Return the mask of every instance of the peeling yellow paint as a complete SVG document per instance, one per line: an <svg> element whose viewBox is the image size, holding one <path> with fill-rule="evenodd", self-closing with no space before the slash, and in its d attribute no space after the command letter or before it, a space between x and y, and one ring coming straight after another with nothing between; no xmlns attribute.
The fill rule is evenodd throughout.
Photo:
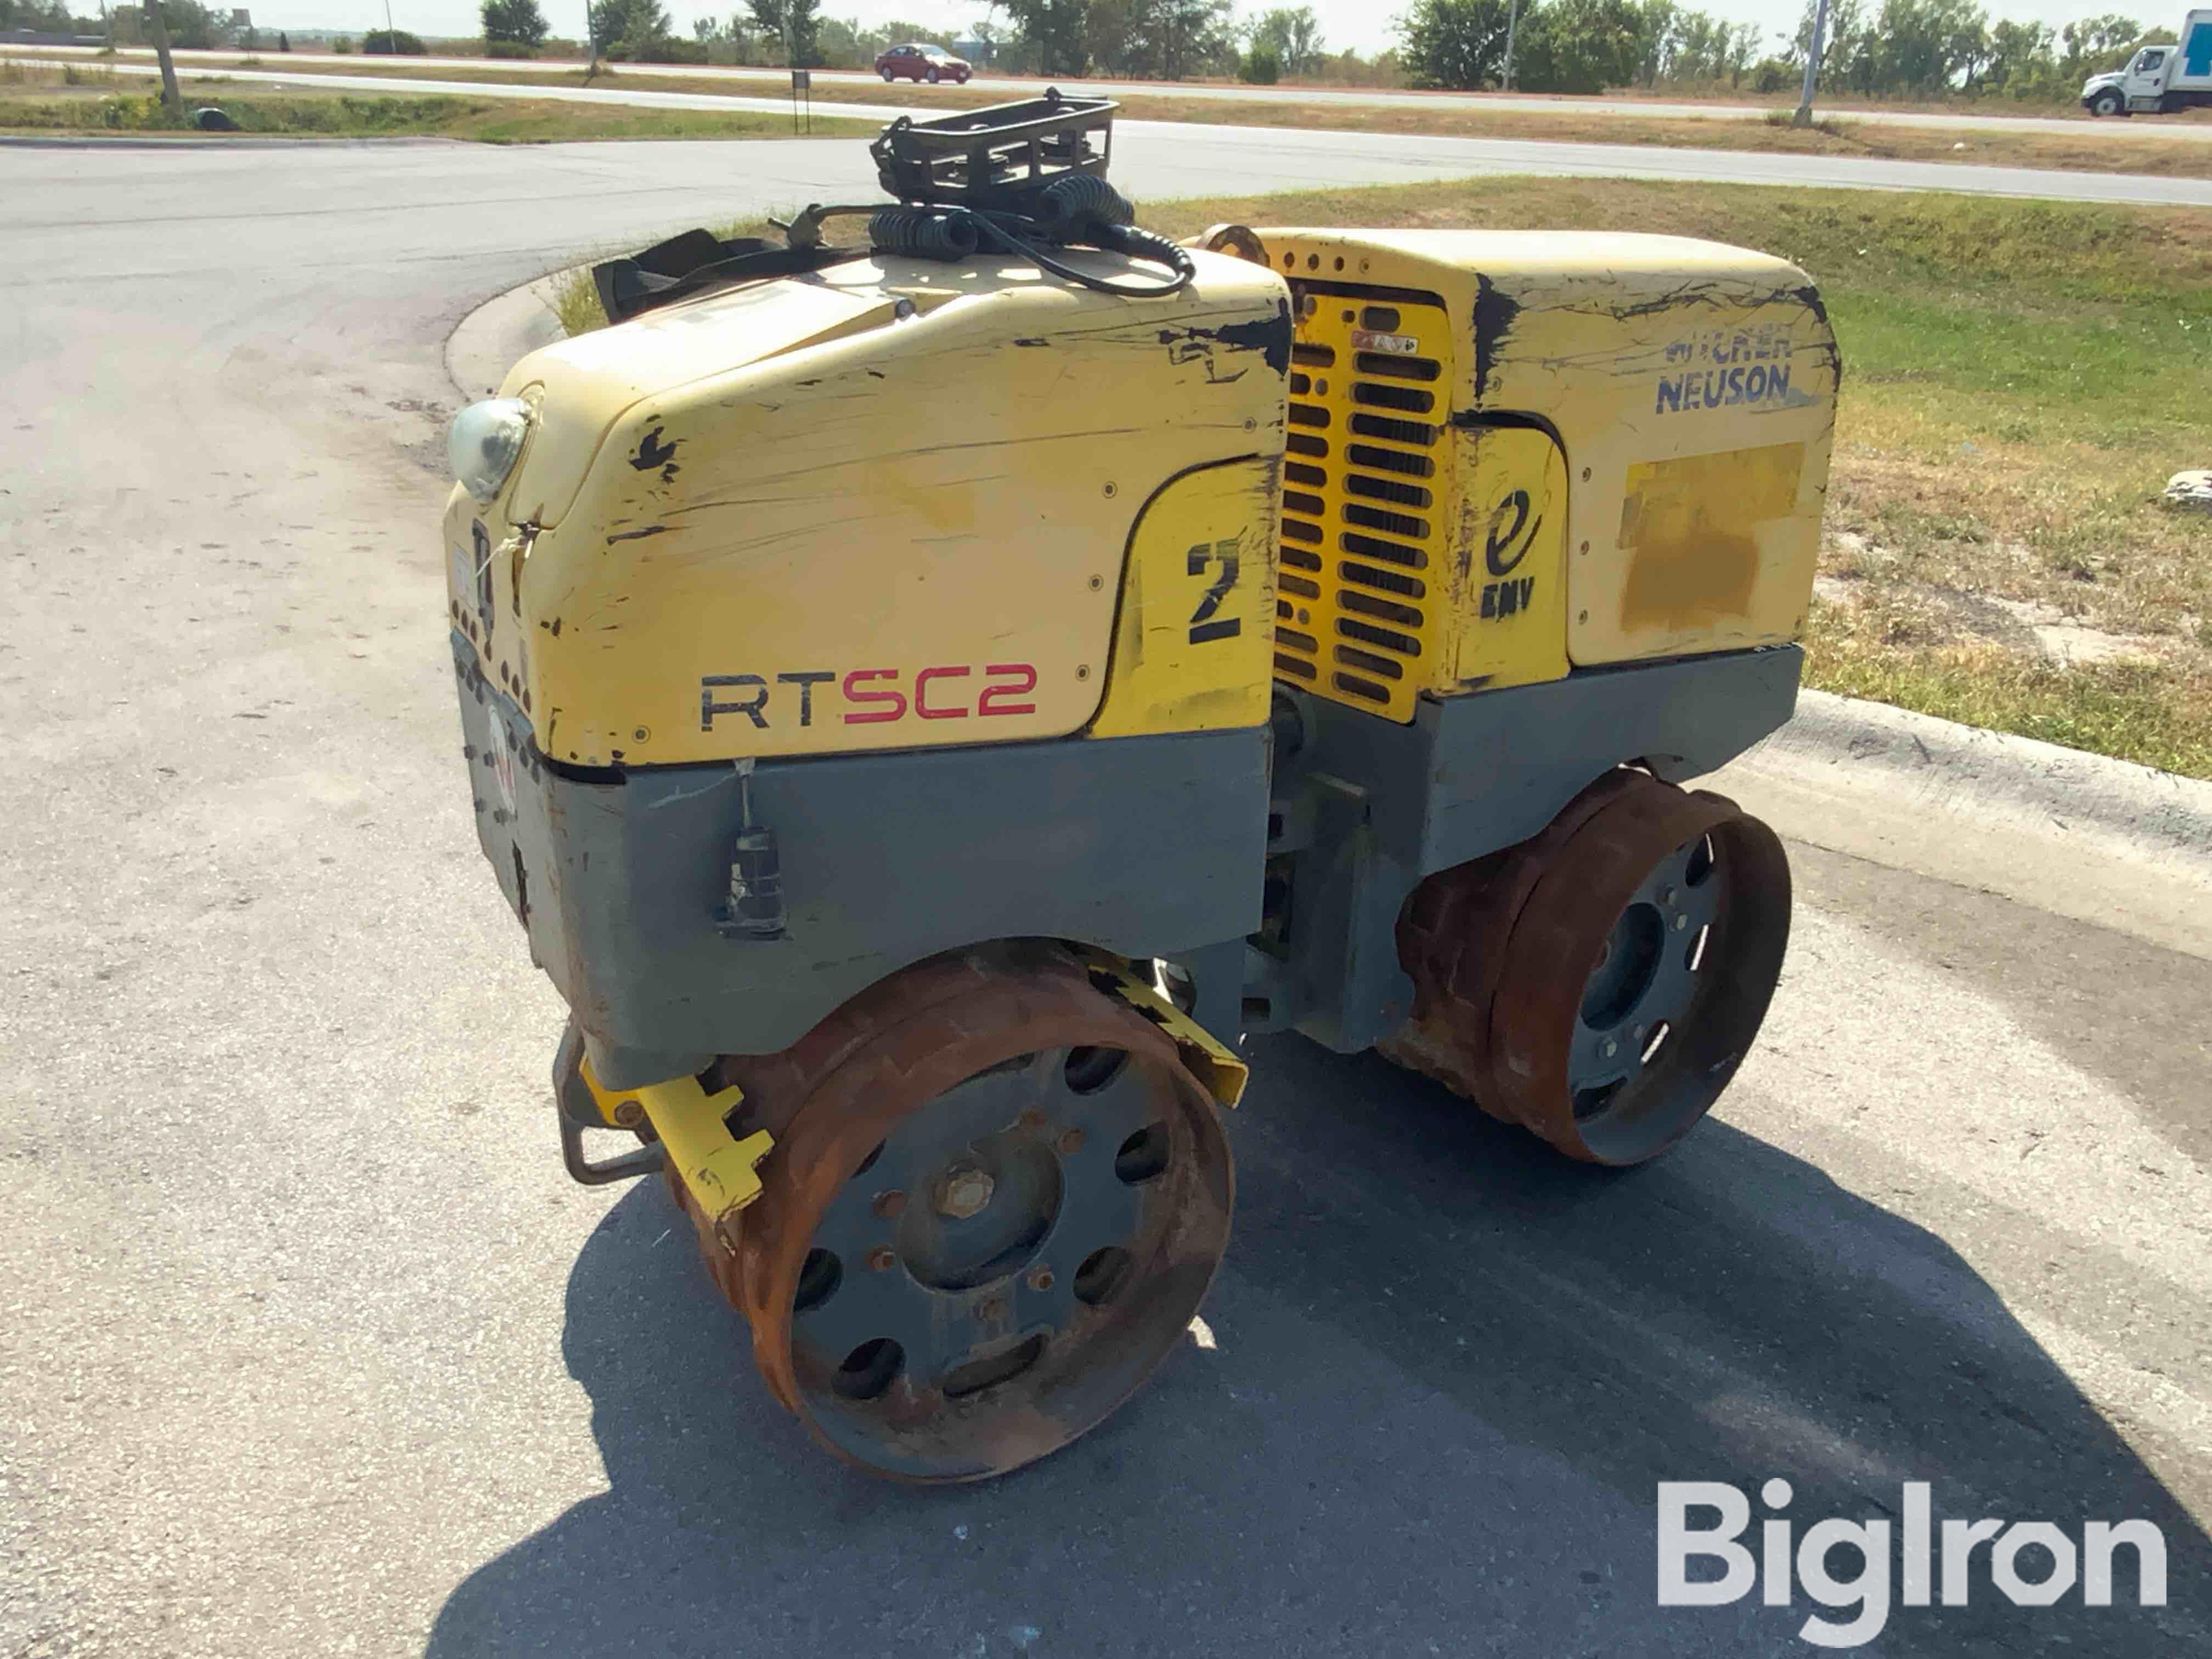
<svg viewBox="0 0 2212 1659"><path fill-rule="evenodd" d="M1256 726L1268 717L1273 628L1276 463L1255 458L1188 472L1165 486L1146 504L1129 542L1104 696L1089 734L1102 737Z"/></svg>
<svg viewBox="0 0 2212 1659"><path fill-rule="evenodd" d="M1683 237L1561 232L1258 229L1272 265L1314 302L1316 325L1340 319L1363 287L1384 288L1425 356L1445 361L1413 319L1438 307L1449 320L1444 398L1457 435L1492 422L1534 426L1556 438L1565 462L1566 652L1573 665L1595 665L1782 642L1794 636L1808 606L1828 468L1839 371L1834 334L1809 276L1782 258ZM1624 539L1629 497L1655 487L1693 515L1662 530L1655 520L1635 547ZM1785 450L1794 459L1696 471L1704 459ZM1469 500L1462 522L1482 517L1484 508ZM1342 526L1324 525L1332 556ZM1692 472L1650 474L1680 464Z"/></svg>
<svg viewBox="0 0 2212 1659"><path fill-rule="evenodd" d="M542 387L543 418L510 497L546 503L546 517L526 560L495 570L500 623L532 639L528 687L537 706L565 708L554 758L581 764L654 763L1033 739L1081 731L1100 710L1131 528L1159 486L1194 469L1279 453L1285 293L1279 278L1237 259L1200 254L1198 282L1179 295L1138 300L1079 289L1015 264L862 260L679 306L526 357L509 380ZM1178 720L1177 700L1215 689L1204 677L1158 694L1152 672L1174 654L1158 637L1144 643L1146 719ZM1271 521L1273 495L1246 475L1231 528ZM1239 598L1271 586L1267 538L1257 532ZM1238 696L1264 720L1268 683L1262 651ZM456 498L447 526L467 546L476 504ZM483 517L495 542L511 530L505 501Z"/></svg>
<svg viewBox="0 0 2212 1659"><path fill-rule="evenodd" d="M1455 434L1462 512L1455 552L1455 638L1451 672L1458 682L1492 690L1562 678L1567 672L1565 614L1568 575L1565 556L1569 495L1565 463L1556 443L1540 429L1508 427L1467 429Z"/></svg>

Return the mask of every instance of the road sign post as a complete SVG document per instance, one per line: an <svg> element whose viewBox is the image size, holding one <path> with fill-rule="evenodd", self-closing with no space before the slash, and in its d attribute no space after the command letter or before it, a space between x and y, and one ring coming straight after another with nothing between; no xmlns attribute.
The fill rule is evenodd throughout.
<svg viewBox="0 0 2212 1659"><path fill-rule="evenodd" d="M180 106L181 98L165 24L158 0L143 0L143 12L147 33L155 50L162 86L161 100L164 105L173 110Z"/></svg>
<svg viewBox="0 0 2212 1659"><path fill-rule="evenodd" d="M1792 125L1796 127L1809 127L1813 121L1813 105L1822 55L1827 0L1818 0L1808 53L1800 105L1794 116Z"/></svg>
<svg viewBox="0 0 2212 1659"><path fill-rule="evenodd" d="M811 70L793 67L791 70L793 129L795 134L800 132L802 118L805 124L804 131L811 136Z"/></svg>

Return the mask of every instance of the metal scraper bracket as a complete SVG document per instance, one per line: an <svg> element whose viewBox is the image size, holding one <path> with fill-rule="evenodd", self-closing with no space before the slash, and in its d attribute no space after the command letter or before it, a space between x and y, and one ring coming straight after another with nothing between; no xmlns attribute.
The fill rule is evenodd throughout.
<svg viewBox="0 0 2212 1659"><path fill-rule="evenodd" d="M1049 185L1073 173L1106 174L1109 161L1114 100L1098 98L1071 98L1053 87L1042 96L921 121L902 117L884 130L871 146L883 187L910 204L959 204L980 210L1026 213Z"/></svg>

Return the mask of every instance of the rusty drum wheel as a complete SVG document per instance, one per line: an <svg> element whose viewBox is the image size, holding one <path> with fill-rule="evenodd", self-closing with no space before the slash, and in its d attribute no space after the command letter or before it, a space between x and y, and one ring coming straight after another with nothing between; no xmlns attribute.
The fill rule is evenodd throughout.
<svg viewBox="0 0 2212 1659"><path fill-rule="evenodd" d="M1687 792L1625 769L1600 781L1529 842L1429 878L1409 901L1400 923L1401 957L1417 986L1414 1018L1382 1047L1394 1060L1431 1074L1578 1159L1623 1166L1656 1156L1692 1128L1728 1085L1762 1024L1786 952L1791 894L1787 858L1772 830L1715 793Z"/></svg>
<svg viewBox="0 0 2212 1659"><path fill-rule="evenodd" d="M781 1056L725 1061L726 1075L786 1121L732 1260L712 1235L702 1237L718 1278L753 1324L756 1360L771 1389L832 1451L874 1472L919 1483L973 1480L1007 1471L1055 1449L1096 1425L1138 1389L1185 1333L1227 1244L1232 1197L1231 1161L1215 1105L1158 1027L1093 987L1079 963L1042 945L938 959L875 987Z"/></svg>

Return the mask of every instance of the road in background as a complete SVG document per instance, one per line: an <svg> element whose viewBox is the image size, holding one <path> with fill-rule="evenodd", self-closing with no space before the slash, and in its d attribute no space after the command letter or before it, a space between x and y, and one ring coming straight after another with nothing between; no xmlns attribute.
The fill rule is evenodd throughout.
<svg viewBox="0 0 2212 1659"><path fill-rule="evenodd" d="M1036 94L1049 83L1068 93L1106 96L1154 95L1192 100L1287 105L1312 104L1365 107L1549 112L1619 116L1761 119L1777 109L1794 109L1795 91L1768 102L1731 103L1333 88L1204 85L1173 82L1024 78L978 75L968 83L971 89L1016 97ZM1974 131L2047 131L2080 137L2086 127L2114 138L2177 136L2212 142L2212 122L2106 120L2091 124L2086 116L2071 118L1837 108L1824 111L1824 117L1852 122ZM788 86L788 71L781 69L678 64L625 64L616 67L615 79L623 75L665 75ZM388 60L417 67L465 70L473 77L580 70L574 62L431 57ZM283 63L358 66L359 54L259 52L264 65ZM812 70L816 82L854 87L886 85L871 71ZM175 52L177 62L234 66L245 53L228 52ZM91 58L89 49L0 47L0 54ZM151 59L150 51L128 48L123 56Z"/></svg>
<svg viewBox="0 0 2212 1659"><path fill-rule="evenodd" d="M0 878L0 1653L47 1656L872 1654L1725 1656L1792 1653L1808 1607L1654 1606L1655 1482L1792 1480L1795 1519L1894 1514L1903 1480L1932 1480L1939 1516L2154 1520L2171 1551L2171 1607L2014 1609L1977 1570L1972 1606L1893 1612L1885 1655L2175 1654L2212 1647L2212 1404L2203 1316L2212 1279L2212 1129L2203 1107L2212 963L2196 954L1819 846L1849 789L1789 819L1802 908L1769 1030L1713 1121L1658 1165L1620 1177L1576 1168L1384 1062L1270 1039L1231 1129L1240 1162L1238 1235L1195 1343L1108 1427L1032 1470L976 1489L894 1489L830 1463L765 1395L663 1192L574 1188L556 1158L545 1073L562 1019L476 848L445 632L441 340L470 306L581 251L866 185L854 143L0 147L1 536L10 596L0 638L15 789ZM1120 176L1136 195L1315 182L1312 156L1131 143Z"/></svg>
<svg viewBox="0 0 2212 1659"><path fill-rule="evenodd" d="M1649 146L1473 138L1116 119L1114 136L1116 176L1139 199L1214 192L1198 180L1231 176L1252 181L1237 189L1273 190L1500 173L1621 177L1968 193L2101 203L2212 207L2212 179ZM790 113L788 100L593 88L505 87L471 82L406 81L343 76L290 76L269 70L234 70L228 76L253 83L382 92L404 85L408 93L573 101L628 106ZM915 111L897 106L822 103L817 117L889 120ZM696 178L723 163L673 148L655 171L672 178ZM151 76L150 67L121 65L123 74Z"/></svg>

